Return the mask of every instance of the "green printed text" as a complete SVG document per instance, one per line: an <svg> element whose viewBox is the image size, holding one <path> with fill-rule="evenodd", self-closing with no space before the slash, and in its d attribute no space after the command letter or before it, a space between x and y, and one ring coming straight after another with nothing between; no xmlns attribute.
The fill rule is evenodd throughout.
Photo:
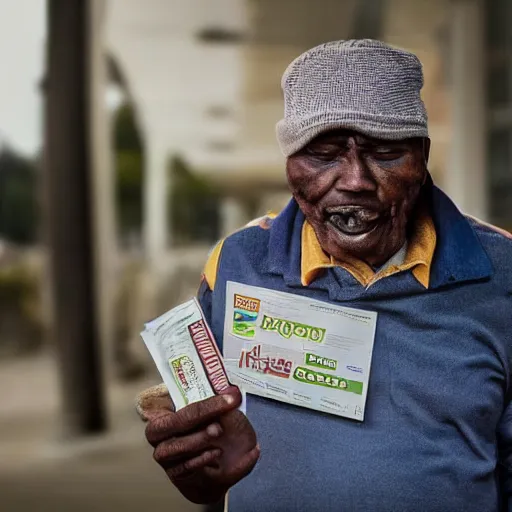
<svg viewBox="0 0 512 512"><path fill-rule="evenodd" d="M302 367L296 367L293 378L298 381L304 383L317 385L333 389L339 389L361 395L363 390L363 382L349 380L315 371Z"/></svg>
<svg viewBox="0 0 512 512"><path fill-rule="evenodd" d="M305 365L331 370L337 370L337 361L333 359L328 358L315 355L316 354L306 353L305 356Z"/></svg>
<svg viewBox="0 0 512 512"><path fill-rule="evenodd" d="M287 320L285 320L264 315L261 326L260 326L263 330L276 332L284 338L288 339L294 336L298 338L316 343L321 343L324 341L326 330L312 326Z"/></svg>

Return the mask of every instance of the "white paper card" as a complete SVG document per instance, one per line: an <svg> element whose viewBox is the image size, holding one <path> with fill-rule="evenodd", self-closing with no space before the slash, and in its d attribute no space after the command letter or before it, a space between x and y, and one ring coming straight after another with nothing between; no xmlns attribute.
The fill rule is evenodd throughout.
<svg viewBox="0 0 512 512"><path fill-rule="evenodd" d="M356 420L363 421L366 401L377 318L376 312L343 307L300 296L231 282L227 282L224 338L223 342L224 364L231 382L242 387L248 393Z"/></svg>
<svg viewBox="0 0 512 512"><path fill-rule="evenodd" d="M174 403L176 410L223 392L230 384L219 352L210 329L205 319L200 306L196 299L192 299L148 323L141 335L157 367ZM245 398L240 408L244 413L245 403ZM245 393L241 390L243 398Z"/></svg>

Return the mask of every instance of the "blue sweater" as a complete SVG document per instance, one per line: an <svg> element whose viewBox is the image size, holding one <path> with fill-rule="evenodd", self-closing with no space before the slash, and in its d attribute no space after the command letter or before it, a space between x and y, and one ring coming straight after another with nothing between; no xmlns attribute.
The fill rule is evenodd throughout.
<svg viewBox="0 0 512 512"><path fill-rule="evenodd" d="M431 194L431 211L437 234L437 244L431 269L430 287L425 289L408 270L383 279L366 289L343 268L331 268L305 288L300 282L301 230L305 219L294 200L267 227L251 226L229 237L223 244L213 291L203 282L198 296L217 340L222 349L226 282L233 281L306 296L324 301L378 312L378 320L369 385L365 422L361 423L249 395L246 413L256 431L261 447L261 458L253 472L229 492L229 512L315 511L364 512L483 512L512 511L512 416L510 374L512 339L512 240L491 228L464 217L442 192L434 187Z"/></svg>

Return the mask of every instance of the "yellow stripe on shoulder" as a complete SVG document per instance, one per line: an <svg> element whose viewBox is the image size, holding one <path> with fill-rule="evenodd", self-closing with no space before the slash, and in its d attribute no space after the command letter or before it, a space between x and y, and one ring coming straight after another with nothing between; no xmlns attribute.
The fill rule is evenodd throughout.
<svg viewBox="0 0 512 512"><path fill-rule="evenodd" d="M211 252L207 260L206 264L204 268L203 274L208 285L211 290L213 291L216 282L217 270L221 252L225 239L220 240Z"/></svg>
<svg viewBox="0 0 512 512"><path fill-rule="evenodd" d="M214 290L217 274L218 266L221 254L222 248L226 239L226 237L218 242L209 255L205 266L203 272L204 277L209 287L212 291ZM249 227L259 226L263 229L268 229L268 221L276 217L278 215L274 213L268 213L267 215L253 220L235 232L236 232Z"/></svg>

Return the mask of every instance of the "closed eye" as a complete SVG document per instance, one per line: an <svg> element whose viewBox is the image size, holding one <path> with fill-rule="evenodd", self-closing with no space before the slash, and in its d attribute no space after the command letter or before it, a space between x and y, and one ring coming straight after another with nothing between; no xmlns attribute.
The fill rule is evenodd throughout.
<svg viewBox="0 0 512 512"><path fill-rule="evenodd" d="M330 161L335 159L339 155L340 151L340 147L336 145L321 145L323 146L311 147L307 147L305 151L307 155L325 161Z"/></svg>
<svg viewBox="0 0 512 512"><path fill-rule="evenodd" d="M405 155L405 151L400 149L388 149L384 150L373 150L371 153L372 158L379 161L391 161L399 159Z"/></svg>

